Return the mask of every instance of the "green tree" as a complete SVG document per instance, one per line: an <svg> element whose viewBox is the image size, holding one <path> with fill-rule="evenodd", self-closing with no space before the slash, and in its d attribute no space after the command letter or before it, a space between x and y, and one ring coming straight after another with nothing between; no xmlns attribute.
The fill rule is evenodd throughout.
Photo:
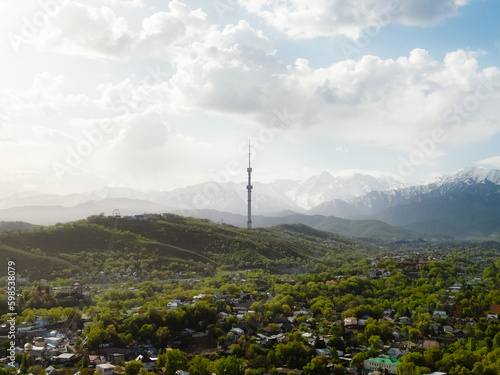
<svg viewBox="0 0 500 375"><path fill-rule="evenodd" d="M235 356L229 356L227 357L218 359L212 367L216 375L244 375L245 371L244 366L244 360Z"/></svg>
<svg viewBox="0 0 500 375"><path fill-rule="evenodd" d="M397 374L400 375L417 375L416 371L416 367L418 367L412 362L404 362L399 365L397 369Z"/></svg>
<svg viewBox="0 0 500 375"><path fill-rule="evenodd" d="M367 352L360 352L356 354L355 354L351 360L351 361L350 365L353 367L361 367L366 359L368 359L369 355Z"/></svg>
<svg viewBox="0 0 500 375"><path fill-rule="evenodd" d="M141 369L143 369L143 366L141 362L134 360L132 360L127 363L125 367L125 375L139 375Z"/></svg>
<svg viewBox="0 0 500 375"><path fill-rule="evenodd" d="M190 365L188 369L189 374L192 375L210 375L209 366L210 368L210 361L206 358L203 357L199 355L198 355L193 358L189 364Z"/></svg>
<svg viewBox="0 0 500 375"><path fill-rule="evenodd" d="M144 340L151 339L156 331L154 326L151 324L144 324L139 331L139 333L142 339Z"/></svg>
<svg viewBox="0 0 500 375"><path fill-rule="evenodd" d="M281 332L281 329L278 324L274 323L269 323L266 328L267 331L271 334L277 334Z"/></svg>
<svg viewBox="0 0 500 375"><path fill-rule="evenodd" d="M436 347L432 347L425 350L424 354L423 352L425 362L425 366L426 366L433 370L433 371L436 370L436 364L442 357L442 352L440 348Z"/></svg>
<svg viewBox="0 0 500 375"><path fill-rule="evenodd" d="M0 367L0 375L13 375L17 373L17 370L15 369L5 369Z"/></svg>
<svg viewBox="0 0 500 375"><path fill-rule="evenodd" d="M291 368L301 368L307 364L312 356L312 352L308 345L303 342L302 340L298 339L297 340L293 339L294 340L284 344L278 344L276 348L276 356L280 361L282 363ZM300 332L297 332L299 335L300 337Z"/></svg>
<svg viewBox="0 0 500 375"><path fill-rule="evenodd" d="M177 370L188 370L188 361L184 353L176 348L172 350L168 350L163 354L159 356L163 358L165 369L165 375L174 375Z"/></svg>
<svg viewBox="0 0 500 375"><path fill-rule="evenodd" d="M170 335L170 331L168 327L161 327L156 331L155 335L161 347L165 347L171 334Z"/></svg>
<svg viewBox="0 0 500 375"><path fill-rule="evenodd" d="M368 342L370 346L373 351L377 351L380 350L381 346L381 340L380 336L376 335L372 335L368 340Z"/></svg>
<svg viewBox="0 0 500 375"><path fill-rule="evenodd" d="M426 362L423 354L418 352L411 352L404 356L400 359L400 362L405 363L413 363L417 366L425 366Z"/></svg>
<svg viewBox="0 0 500 375"><path fill-rule="evenodd" d="M408 336L409 340L414 340L420 337L421 333L418 329L411 327L408 330Z"/></svg>
<svg viewBox="0 0 500 375"><path fill-rule="evenodd" d="M307 365L303 367L303 370L309 375L325 375L329 374L329 370L327 368L328 360L326 356L322 355L319 356L315 357L307 364Z"/></svg>
<svg viewBox="0 0 500 375"><path fill-rule="evenodd" d="M80 375L94 375L95 373L94 369L90 368L86 367L88 368L83 368L79 370Z"/></svg>
<svg viewBox="0 0 500 375"><path fill-rule="evenodd" d="M335 375L343 375L347 374L347 370L341 365L339 364L335 364L333 367L332 374Z"/></svg>
<svg viewBox="0 0 500 375"><path fill-rule="evenodd" d="M97 348L100 344L104 343L106 334L105 330L102 328L101 324L97 323L95 323L89 326L91 327L88 329L87 338L86 344L88 348L92 350Z"/></svg>

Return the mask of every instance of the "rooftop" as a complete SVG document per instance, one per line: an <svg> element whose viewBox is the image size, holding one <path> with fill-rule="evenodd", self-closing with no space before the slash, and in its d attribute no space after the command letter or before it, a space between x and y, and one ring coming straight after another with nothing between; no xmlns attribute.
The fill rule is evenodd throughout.
<svg viewBox="0 0 500 375"><path fill-rule="evenodd" d="M399 365L400 363L396 358L392 358L386 355L381 355L383 356L368 359L368 361L377 363L388 364L392 364Z"/></svg>

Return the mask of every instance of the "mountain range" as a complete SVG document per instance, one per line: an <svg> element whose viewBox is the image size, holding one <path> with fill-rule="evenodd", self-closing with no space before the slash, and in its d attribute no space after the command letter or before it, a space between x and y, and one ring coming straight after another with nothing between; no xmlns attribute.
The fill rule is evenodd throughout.
<svg viewBox="0 0 500 375"><path fill-rule="evenodd" d="M357 173L347 176L334 176L326 171L303 181L280 180L270 183L255 182L252 194L253 221L255 226L267 226L295 222L346 235L346 228L350 226L356 237L362 237L370 226L398 234L393 238L417 237L422 234L467 237L496 238L500 236L500 170L478 168L466 168L451 174L435 178L424 183L406 186L394 178ZM123 215L168 212L226 222L238 226L246 226L246 184L230 182L224 183L208 182L170 191L138 191L126 188L105 188L91 193L64 195L18 194L0 198L0 220L11 221L22 221L42 225L79 219L102 212L110 216L115 208ZM353 230L353 226L364 230Z"/></svg>

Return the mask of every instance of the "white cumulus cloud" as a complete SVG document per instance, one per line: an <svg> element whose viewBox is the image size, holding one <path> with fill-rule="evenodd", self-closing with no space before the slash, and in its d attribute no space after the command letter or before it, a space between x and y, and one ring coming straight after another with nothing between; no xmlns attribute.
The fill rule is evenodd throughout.
<svg viewBox="0 0 500 375"><path fill-rule="evenodd" d="M420 26L425 26L433 24L447 17L455 15L459 7L465 4L466 0L270 0L239 0L239 4L249 12L257 14L262 17L271 25L293 38L311 38L319 36L328 36L345 35L353 39L358 38L363 30L370 28L379 28L392 23Z"/></svg>
<svg viewBox="0 0 500 375"><path fill-rule="evenodd" d="M131 101L130 108L153 108L169 113L211 113L243 121L256 127L268 127L277 112L286 108L291 114L283 123L288 130L287 135L302 137L311 130L316 134L329 134L342 139L367 145L402 150L412 150L418 140L430 137L435 128L445 131L447 141L461 143L473 142L490 136L500 130L498 119L500 113L495 103L500 97L500 71L496 68L479 69L476 54L459 50L448 53L442 61L437 60L424 49L415 49L409 55L395 59L384 59L374 56L365 56L358 60L341 61L324 68L312 68L306 59L298 59L293 66L286 66L276 59L272 45L263 34L242 21L237 25L227 27L222 31L212 30L205 39L191 47L191 59L178 59L176 73L169 79L160 83L135 85L128 81L106 85L100 100L101 105L111 108L119 108L121 98Z"/></svg>
<svg viewBox="0 0 500 375"><path fill-rule="evenodd" d="M130 26L126 18L118 16L111 7L94 7L75 1L69 1L64 3L45 17L46 25L32 25L15 38L10 39L17 44L25 43L33 45L42 50L49 50L64 54L81 56L98 59L127 60L137 56L153 56L168 59L173 57L174 47L192 40L207 30L206 20L206 14L198 8L194 10L184 3L174 0L168 3L168 12L163 11L157 12L142 20L141 29L136 31ZM140 5L134 2L132 4Z"/></svg>

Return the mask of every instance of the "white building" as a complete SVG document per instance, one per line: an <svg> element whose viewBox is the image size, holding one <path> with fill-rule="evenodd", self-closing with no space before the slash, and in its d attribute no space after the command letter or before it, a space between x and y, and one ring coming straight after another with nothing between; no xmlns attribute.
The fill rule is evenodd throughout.
<svg viewBox="0 0 500 375"><path fill-rule="evenodd" d="M101 370L103 375L112 375L115 367L114 365L107 363L103 363L105 364L100 364L96 365L96 371L97 371Z"/></svg>
<svg viewBox="0 0 500 375"><path fill-rule="evenodd" d="M374 371L382 369L382 371L387 370L391 374L397 374L397 369L400 363L396 358L392 358L386 355L381 356L376 358L371 358L364 361L364 368L370 371Z"/></svg>

